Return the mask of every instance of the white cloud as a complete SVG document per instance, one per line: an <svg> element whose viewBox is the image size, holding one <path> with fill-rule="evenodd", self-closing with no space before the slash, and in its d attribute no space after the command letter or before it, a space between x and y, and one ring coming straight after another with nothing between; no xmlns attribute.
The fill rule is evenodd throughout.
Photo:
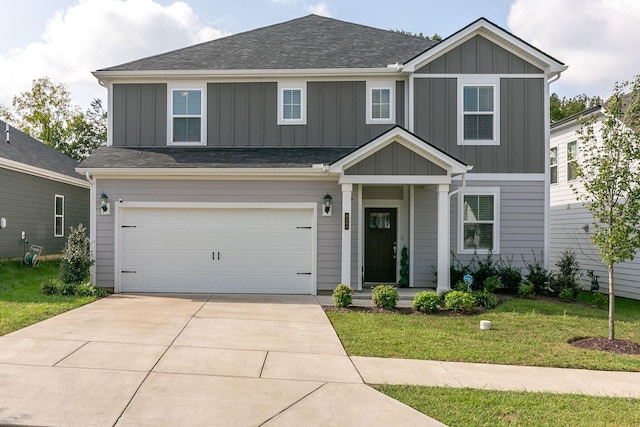
<svg viewBox="0 0 640 427"><path fill-rule="evenodd" d="M151 0L79 0L77 4L55 15L48 21L39 41L30 44L23 48L15 49L0 57L0 103L8 106L13 96L30 88L32 79L48 76L55 82L65 83L74 97L74 102L84 108L88 107L90 100L96 97L106 98L106 92L92 75L91 71L223 36L219 30L205 25L186 3L177 2L165 7Z"/></svg>
<svg viewBox="0 0 640 427"><path fill-rule="evenodd" d="M598 95L605 98L609 96L615 81L629 80L640 73L640 58L637 54L640 37L640 3L636 0L514 0L507 20L510 31L569 66L559 81L551 86L551 90L559 93L564 96L572 96L584 93L588 95Z"/></svg>
<svg viewBox="0 0 640 427"><path fill-rule="evenodd" d="M326 2L323 1L318 3L309 5L307 9L308 12L314 14L327 17L331 17L332 16L329 10L329 8Z"/></svg>

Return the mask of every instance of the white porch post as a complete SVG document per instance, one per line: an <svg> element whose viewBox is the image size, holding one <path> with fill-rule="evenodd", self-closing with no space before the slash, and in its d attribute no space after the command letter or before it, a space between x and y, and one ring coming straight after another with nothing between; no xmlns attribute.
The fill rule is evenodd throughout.
<svg viewBox="0 0 640 427"><path fill-rule="evenodd" d="M351 221L352 223L351 211L352 205L351 201L353 184L342 184L342 217L341 221L342 227L342 249L341 272L341 283L348 286L351 286Z"/></svg>
<svg viewBox="0 0 640 427"><path fill-rule="evenodd" d="M437 243L438 250L437 255L438 259L437 266L437 291L439 294L450 290L450 270L450 219L449 196L449 184L438 184L438 209L437 224L438 228L437 235L438 245Z"/></svg>

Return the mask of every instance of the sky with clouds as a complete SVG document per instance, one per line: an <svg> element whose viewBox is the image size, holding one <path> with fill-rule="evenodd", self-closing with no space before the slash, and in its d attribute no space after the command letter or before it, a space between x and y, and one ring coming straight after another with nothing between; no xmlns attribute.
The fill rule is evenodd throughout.
<svg viewBox="0 0 640 427"><path fill-rule="evenodd" d="M552 92L569 97L582 93L607 97L616 81L631 79L640 72L640 0L454 0L442 2L415 1L395 2L372 0L237 0L233 1L213 0L0 0L3 20L3 35L0 41L0 104L9 105L13 96L30 88L33 79L48 75L53 81L64 83L72 93L75 103L86 109L93 98L106 98L106 91L90 73L95 70L204 41L269 25L313 13L384 29L397 29L446 37L480 17L485 17L566 64L570 67L551 88Z"/></svg>

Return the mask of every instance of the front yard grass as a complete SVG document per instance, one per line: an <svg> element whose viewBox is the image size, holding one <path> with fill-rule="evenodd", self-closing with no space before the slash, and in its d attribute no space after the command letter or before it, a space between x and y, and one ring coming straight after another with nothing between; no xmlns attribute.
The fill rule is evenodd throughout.
<svg viewBox="0 0 640 427"><path fill-rule="evenodd" d="M582 395L465 389L417 386L378 385L376 389L447 425L471 427L478 426L612 426L620 427L640 425L640 412L638 408L638 399L586 396Z"/></svg>
<svg viewBox="0 0 640 427"><path fill-rule="evenodd" d="M327 311L328 316L349 355L500 364L624 371L640 371L640 355L624 355L576 348L567 342L573 338L594 336L607 337L607 311L580 305L538 300L512 299L480 315L466 316L449 316L366 313ZM618 298L616 304L616 338L640 342L640 301ZM492 330L480 331L479 326L480 319L492 321Z"/></svg>
<svg viewBox="0 0 640 427"><path fill-rule="evenodd" d="M24 266L18 261L0 261L0 336L17 330L93 301L95 297L62 296L58 295L45 295L40 292L40 285L48 279L57 278L59 274L59 261L41 261L34 267Z"/></svg>

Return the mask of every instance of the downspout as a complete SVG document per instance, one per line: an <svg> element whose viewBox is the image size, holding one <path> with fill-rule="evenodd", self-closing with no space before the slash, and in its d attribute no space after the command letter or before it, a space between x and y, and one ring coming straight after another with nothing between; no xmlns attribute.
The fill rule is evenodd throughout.
<svg viewBox="0 0 640 427"><path fill-rule="evenodd" d="M462 186L459 188L449 193L449 197L451 198L454 195L460 192L465 189L466 185L466 173L462 174Z"/></svg>
<svg viewBox="0 0 640 427"><path fill-rule="evenodd" d="M95 261L96 249L96 208L95 210L96 202L96 180L92 178L89 172L85 172L85 176L87 180L90 184L90 215L90 253L94 259L94 263L90 267L91 284L95 286L96 284L96 265Z"/></svg>

